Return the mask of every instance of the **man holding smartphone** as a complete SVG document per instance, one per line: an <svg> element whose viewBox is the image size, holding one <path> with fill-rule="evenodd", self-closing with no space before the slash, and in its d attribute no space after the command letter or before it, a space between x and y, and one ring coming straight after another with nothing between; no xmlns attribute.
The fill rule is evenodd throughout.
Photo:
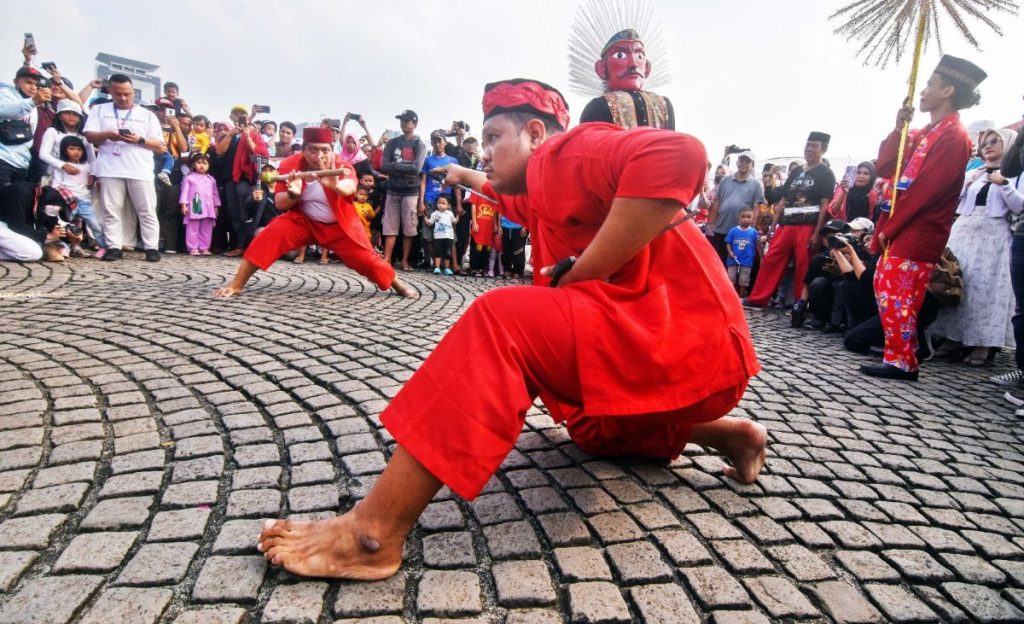
<svg viewBox="0 0 1024 624"><path fill-rule="evenodd" d="M163 154L166 150L160 123L154 114L134 103L135 89L130 77L122 74L115 74L109 77L109 92L113 102L95 106L88 118L83 131L87 139L98 147L94 171L100 185L100 198L104 208L103 229L108 245L103 261L114 261L122 258L122 220L129 200L138 217L147 262L159 261L159 226L156 210L157 201L153 177L153 153Z"/></svg>

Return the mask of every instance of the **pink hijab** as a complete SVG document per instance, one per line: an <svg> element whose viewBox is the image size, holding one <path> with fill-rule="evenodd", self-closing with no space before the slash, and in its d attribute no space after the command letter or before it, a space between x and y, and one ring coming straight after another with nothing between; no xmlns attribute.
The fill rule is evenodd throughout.
<svg viewBox="0 0 1024 624"><path fill-rule="evenodd" d="M353 164L356 164L367 158L365 154L362 151L358 141L358 137L353 133L346 133L341 144L341 158ZM347 144L350 138L355 142L356 147L354 151L348 151Z"/></svg>

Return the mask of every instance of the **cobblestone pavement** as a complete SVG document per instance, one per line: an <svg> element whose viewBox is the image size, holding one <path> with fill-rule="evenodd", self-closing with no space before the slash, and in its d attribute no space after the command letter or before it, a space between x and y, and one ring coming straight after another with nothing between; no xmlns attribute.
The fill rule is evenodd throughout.
<svg viewBox="0 0 1024 624"><path fill-rule="evenodd" d="M948 621L1017 622L1024 620L1024 427L984 378L994 371L929 363L919 385L872 381L854 372L867 358L843 355L835 337L792 329L775 313L754 313L751 323L764 369L736 411L767 424L772 446L766 472L756 485L742 486L720 477L721 458L694 447L670 466L602 461L582 453L538 408L530 415L520 441L482 497L470 504L443 492L428 509L408 544L406 563L395 578L377 583L303 581L266 565L253 546L262 517L319 517L353 506L383 468L391 440L377 416L436 343L425 327L433 321L450 322L493 281L414 275L408 280L425 295L418 303L379 293L344 267L278 264L241 299L217 303L208 296L237 266L226 259L168 257L154 266L133 255L120 263L0 265L0 622L374 622L585 622ZM1010 359L1001 354L993 370L1007 370Z"/></svg>

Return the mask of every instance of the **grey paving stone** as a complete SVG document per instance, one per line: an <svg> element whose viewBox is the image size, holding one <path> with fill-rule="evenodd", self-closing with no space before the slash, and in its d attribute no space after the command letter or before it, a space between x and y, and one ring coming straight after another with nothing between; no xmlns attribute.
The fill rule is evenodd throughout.
<svg viewBox="0 0 1024 624"><path fill-rule="evenodd" d="M430 615L455 616L476 614L482 612L481 590L479 578L475 573L463 571L437 571L429 570L424 573L419 582L416 603L416 608L419 613Z"/></svg>
<svg viewBox="0 0 1024 624"><path fill-rule="evenodd" d="M228 520L222 526L213 546L213 552L219 554L238 554L255 553L257 539L265 520L255 519L253 520Z"/></svg>
<svg viewBox="0 0 1024 624"><path fill-rule="evenodd" d="M923 602L902 587L895 585L867 584L863 587L867 594L878 607L889 621L901 623L920 622L939 622L939 616Z"/></svg>
<svg viewBox="0 0 1024 624"><path fill-rule="evenodd" d="M856 578L862 582L885 582L898 583L902 578L899 573L876 554L872 552L844 550L835 552L836 559Z"/></svg>
<svg viewBox="0 0 1024 624"><path fill-rule="evenodd" d="M472 536L469 532L443 532L425 536L422 541L423 557L424 564L432 568L454 568L474 566L477 562L474 552Z"/></svg>
<svg viewBox="0 0 1024 624"><path fill-rule="evenodd" d="M720 567L708 566L689 568L683 568L679 571L684 575L702 607L706 609L737 608L746 608L751 604L750 597L737 580Z"/></svg>
<svg viewBox="0 0 1024 624"><path fill-rule="evenodd" d="M537 519L547 540L552 544L557 546L564 545L589 543L592 538L589 530L579 515L570 512L541 515Z"/></svg>
<svg viewBox="0 0 1024 624"><path fill-rule="evenodd" d="M261 621L265 624L317 624L323 609L323 599L329 584L322 582L303 582L298 584L288 585L279 585L274 589L269 601L263 610Z"/></svg>
<svg viewBox="0 0 1024 624"><path fill-rule="evenodd" d="M267 560L261 556L210 556L204 563L192 592L193 599L202 602L206 601L219 602L231 601L248 603L255 601L267 568Z"/></svg>
<svg viewBox="0 0 1024 624"><path fill-rule="evenodd" d="M228 500L227 517L232 519L250 517L275 517L279 514L282 504L282 495L280 491L267 489L260 489L256 490L244 490L234 491L229 494Z"/></svg>
<svg viewBox="0 0 1024 624"><path fill-rule="evenodd" d="M954 579L953 573L924 551L912 550L887 550L882 552L882 556L906 578L913 581L933 582L950 581Z"/></svg>
<svg viewBox="0 0 1024 624"><path fill-rule="evenodd" d="M988 585L1003 585L1006 581L1006 575L979 556L948 553L941 553L937 556L944 564L953 570L960 579L969 583Z"/></svg>
<svg viewBox="0 0 1024 624"><path fill-rule="evenodd" d="M55 572L108 572L119 567L138 536L138 532L110 532L108 533L95 533L78 535L66 546L53 566Z"/></svg>
<svg viewBox="0 0 1024 624"><path fill-rule="evenodd" d="M335 482L337 478L333 464L327 461L312 461L290 467L290 482L293 487L299 485L309 485L323 483L331 483Z"/></svg>
<svg viewBox="0 0 1024 624"><path fill-rule="evenodd" d="M293 513L326 510L337 511L339 507L339 493L337 487L333 484L292 487L287 494L289 508Z"/></svg>
<svg viewBox="0 0 1024 624"><path fill-rule="evenodd" d="M76 613L92 596L103 582L103 576L85 575L63 575L59 576L44 576L28 581L0 607L0 624L28 624L34 622L42 622L64 624L73 621ZM54 596L60 596L60 600L55 600Z"/></svg>
<svg viewBox="0 0 1024 624"><path fill-rule="evenodd" d="M617 511L589 517L589 522L594 532L603 544L609 544L640 539L644 536L644 532L633 519L623 512Z"/></svg>
<svg viewBox="0 0 1024 624"><path fill-rule="evenodd" d="M168 589L115 587L103 591L81 621L82 624L105 624L112 622L147 624L154 624L163 613L172 599L172 591Z"/></svg>
<svg viewBox="0 0 1024 624"><path fill-rule="evenodd" d="M81 529L98 530L105 530L123 528L133 528L142 526L148 519L153 500L150 496L121 498L102 500L88 513L80 525Z"/></svg>
<svg viewBox="0 0 1024 624"><path fill-rule="evenodd" d="M770 573L775 571L771 563L756 546L745 540L717 540L711 542L711 546L733 572L742 574L761 573Z"/></svg>
<svg viewBox="0 0 1024 624"><path fill-rule="evenodd" d="M147 541L171 541L196 540L203 537L212 510L208 508L192 508L188 509L162 511L157 513L152 520L147 537Z"/></svg>
<svg viewBox="0 0 1024 624"><path fill-rule="evenodd" d="M0 551L0 592L7 592L16 584L21 577L35 562L38 558L38 553L33 551Z"/></svg>
<svg viewBox="0 0 1024 624"><path fill-rule="evenodd" d="M334 611L337 616L346 618L357 617L364 621L366 616L400 613L402 612L407 580L406 573L401 571L388 579L374 582L342 582L338 590L337 596L334 602Z"/></svg>
<svg viewBox="0 0 1024 624"><path fill-rule="evenodd" d="M556 596L546 565L539 561L512 561L493 564L492 571L499 605L506 607L526 607L547 605L555 602Z"/></svg>
<svg viewBox="0 0 1024 624"><path fill-rule="evenodd" d="M33 482L33 487L40 488L77 482L86 483L93 483L97 466L97 462L83 462L74 464L69 464L40 469Z"/></svg>
<svg viewBox="0 0 1024 624"><path fill-rule="evenodd" d="M1002 599L996 591L990 588L979 585L952 582L942 584L941 589L957 604L979 621L986 622L1019 622L1024 621L1024 613L1008 602Z"/></svg>
<svg viewBox="0 0 1024 624"><path fill-rule="evenodd" d="M242 624L247 615L247 610L241 607L221 606L214 606L194 609L182 612L174 621L173 624Z"/></svg>
<svg viewBox="0 0 1024 624"><path fill-rule="evenodd" d="M465 519L458 505L452 501L443 501L429 504L418 520L419 526L425 530L429 531L459 529L465 527ZM301 465L304 466L316 466L315 462Z"/></svg>
<svg viewBox="0 0 1024 624"><path fill-rule="evenodd" d="M818 616L819 612L807 599L796 586L786 578L777 576L763 576L752 578L743 578L744 583L757 601L774 619L791 618L806 618Z"/></svg>
<svg viewBox="0 0 1024 624"><path fill-rule="evenodd" d="M473 513L481 524L487 525L521 519L523 514L513 498L509 494L501 493L485 494L480 496L471 503Z"/></svg>
<svg viewBox="0 0 1024 624"><path fill-rule="evenodd" d="M48 546L53 535L64 523L68 516L61 514L43 514L29 517L10 518L0 523L0 542L5 548L16 549L29 549L42 550Z"/></svg>
<svg viewBox="0 0 1024 624"><path fill-rule="evenodd" d="M541 554L541 546L532 528L526 521L518 521L482 527L488 550L493 558L498 559L536 557Z"/></svg>
<svg viewBox="0 0 1024 624"><path fill-rule="evenodd" d="M656 584L631 588L629 592L639 612L644 624L697 624L701 621L695 610L683 589L675 584Z"/></svg>
<svg viewBox="0 0 1024 624"><path fill-rule="evenodd" d="M58 485L25 491L18 502L15 512L19 515L47 512L69 512L78 509L82 503L90 486L86 483L67 483L69 484Z"/></svg>
<svg viewBox="0 0 1024 624"><path fill-rule="evenodd" d="M791 576L800 582L812 582L835 578L836 574L821 558L803 546L795 545L768 548L768 552L770 556L782 565Z"/></svg>
<svg viewBox="0 0 1024 624"><path fill-rule="evenodd" d="M817 598L823 606L826 613L832 617L836 622L854 624L884 622L884 617L854 586L839 580L822 582L811 586L810 590Z"/></svg>
<svg viewBox="0 0 1024 624"><path fill-rule="evenodd" d="M196 481L184 483L176 483L166 487L161 496L160 504L162 508L173 507L189 507L201 505L211 505L218 500L219 481L210 481Z"/></svg>
<svg viewBox="0 0 1024 624"><path fill-rule="evenodd" d="M662 560L661 555L654 545L646 541L638 541L611 545L607 547L606 553L619 580L620 584L630 585L640 583L671 580L672 576L672 571L666 563Z"/></svg>
<svg viewBox="0 0 1024 624"><path fill-rule="evenodd" d="M563 579L567 581L612 580L612 575L608 565L600 550L589 546L557 548L551 554Z"/></svg>
<svg viewBox="0 0 1024 624"><path fill-rule="evenodd" d="M155 493L159 491L163 481L164 475L162 471L145 471L119 475L115 475L106 480L99 494L100 498L111 498Z"/></svg>
<svg viewBox="0 0 1024 624"><path fill-rule="evenodd" d="M226 459L221 455L213 455L211 456L179 461L175 461L172 476L172 482L178 483L215 478L219 478L223 473Z"/></svg>
<svg viewBox="0 0 1024 624"><path fill-rule="evenodd" d="M198 544L190 542L174 542L172 543L149 543L142 546L120 573L115 582L119 585L164 585L178 583L184 577L191 562L199 548Z"/></svg>
<svg viewBox="0 0 1024 624"><path fill-rule="evenodd" d="M116 456L111 459L111 469L113 474L121 474L146 470L161 469L165 466L165 452L162 450L151 450ZM95 458L99 457L98 451Z"/></svg>
<svg viewBox="0 0 1024 624"><path fill-rule="evenodd" d="M682 567L691 567L714 562L711 555L699 540L691 533L681 530L665 530L653 533L654 538L667 553L674 565Z"/></svg>
<svg viewBox="0 0 1024 624"><path fill-rule="evenodd" d="M236 470L232 476L232 490L267 488L277 488L281 485L282 467L278 466L267 466L265 467L249 468Z"/></svg>
<svg viewBox="0 0 1024 624"><path fill-rule="evenodd" d="M597 581L569 584L568 589L570 621L574 623L598 622L611 623L627 623L631 621L631 616L627 605L618 588L613 583Z"/></svg>

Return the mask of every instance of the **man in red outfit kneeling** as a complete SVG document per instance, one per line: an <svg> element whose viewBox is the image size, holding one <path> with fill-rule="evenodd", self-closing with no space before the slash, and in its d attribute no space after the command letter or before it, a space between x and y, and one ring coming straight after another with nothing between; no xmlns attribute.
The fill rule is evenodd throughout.
<svg viewBox="0 0 1024 624"><path fill-rule="evenodd" d="M404 542L420 514L443 484L468 500L476 497L515 443L532 402L538 395L580 448L596 456L641 455L667 461L678 456L688 442L715 448L731 462L724 474L745 484L755 481L764 463L767 433L763 425L728 415L759 368L742 310L713 249L692 222L677 222L681 211L702 188L706 158L703 146L694 137L657 129L626 130L610 124L592 123L564 132L570 118L564 98L554 88L534 80L508 80L485 87L483 173L451 165L445 169L448 184L464 184L498 200L501 213L528 227L534 240L535 285L496 289L476 299L380 417L398 444L385 470L365 499L345 515L317 522L267 521L257 546L272 563L299 575L368 579L387 578L400 568ZM479 364L456 376L449 373L469 349Z"/></svg>
<svg viewBox="0 0 1024 624"><path fill-rule="evenodd" d="M279 181L275 189L275 205L283 214L273 220L252 241L233 280L213 293L215 297L228 298L239 294L257 269L266 270L287 251L306 246L313 242L333 252L348 266L384 290L389 288L406 297L418 299L418 293L397 278L393 269L379 257L369 241L351 198L356 186L354 167L332 152L332 136L329 128L305 128L302 152L290 156L280 163L280 175L291 174L287 182ZM300 172L323 171L343 168L350 170L346 176L321 177L308 182L296 176Z"/></svg>

